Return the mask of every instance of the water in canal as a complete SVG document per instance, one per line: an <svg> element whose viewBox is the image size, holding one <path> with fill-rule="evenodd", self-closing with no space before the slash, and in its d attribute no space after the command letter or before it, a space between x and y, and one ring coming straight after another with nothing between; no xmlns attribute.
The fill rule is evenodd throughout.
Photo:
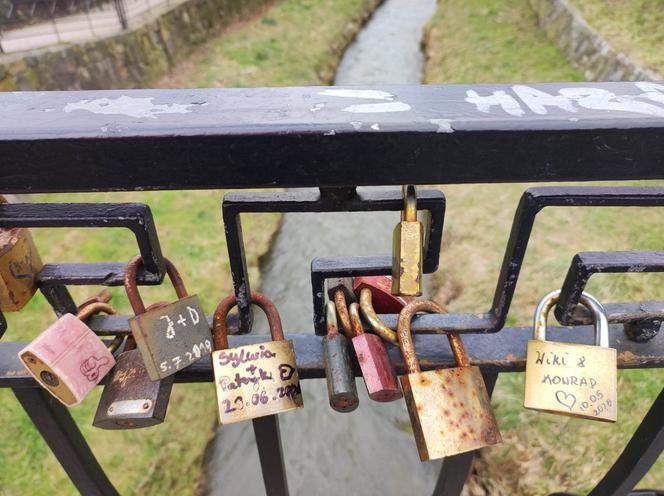
<svg viewBox="0 0 664 496"><path fill-rule="evenodd" d="M329 408L325 380L302 380L305 408L279 416L291 495L314 495L347 494L360 496L381 494L396 495L432 493L441 462L421 463L418 457L404 401L383 404L369 401L361 378L356 381L361 400L359 408L350 414L338 413ZM390 254L392 230L399 219L399 213L344 213L340 214L286 214L268 260L263 268L263 284L261 290L275 302L281 314L286 333L312 332L310 261L318 256ZM338 85L370 85L420 82L423 58L419 48L423 29L436 7L436 0L386 0L344 54L334 83ZM264 493L259 462L251 421L218 428L207 475L209 495L259 495ZM254 332L268 328L258 308Z"/></svg>

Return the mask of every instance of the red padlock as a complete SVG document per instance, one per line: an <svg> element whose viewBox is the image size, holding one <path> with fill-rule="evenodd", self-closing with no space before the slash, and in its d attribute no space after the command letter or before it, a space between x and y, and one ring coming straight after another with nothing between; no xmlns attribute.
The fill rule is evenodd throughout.
<svg viewBox="0 0 664 496"><path fill-rule="evenodd" d="M381 276L367 276L355 277L353 281L353 290L359 301L362 289L367 287L371 292L371 297L374 309L377 313L384 314L398 314L403 307L415 299L413 296L396 296L391 293L392 281L392 276L383 275Z"/></svg>
<svg viewBox="0 0 664 496"><path fill-rule="evenodd" d="M352 303L349 308L349 313L354 336L352 342L370 399L380 402L388 402L400 399L402 395L394 367L388 355L382 339L374 334L365 333L359 314L359 307L358 303Z"/></svg>

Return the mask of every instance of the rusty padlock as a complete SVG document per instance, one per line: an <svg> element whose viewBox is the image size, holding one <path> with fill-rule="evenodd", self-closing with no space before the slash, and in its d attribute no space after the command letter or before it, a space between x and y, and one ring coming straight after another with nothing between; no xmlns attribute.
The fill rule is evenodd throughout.
<svg viewBox="0 0 664 496"><path fill-rule="evenodd" d="M0 228L0 311L5 312L19 311L28 303L37 290L37 284L36 277L43 265L30 232L28 228ZM5 198L0 195L0 203L7 203Z"/></svg>
<svg viewBox="0 0 664 496"><path fill-rule="evenodd" d="M334 301L336 292L339 290L341 290L347 302L350 303L355 301L355 296L353 288L353 278L349 277L340 277L327 280L328 296L330 300Z"/></svg>
<svg viewBox="0 0 664 496"><path fill-rule="evenodd" d="M410 329L410 321L417 312L422 311L444 313L444 309L435 302L424 300L410 303L400 313L398 324L398 331L400 347L408 374L401 377L401 383L419 454L422 461L440 458L477 449L486 446L500 443L502 439L490 404L490 400L479 367L471 366L459 335L450 333L448 339L458 367L421 372L419 362L416 356Z"/></svg>
<svg viewBox="0 0 664 496"><path fill-rule="evenodd" d="M370 399L380 402L387 402L394 401L402 397L394 366L389 357L383 341L380 337L365 332L359 313L359 307L358 303L352 303L349 307L350 318L353 331L352 343Z"/></svg>
<svg viewBox="0 0 664 496"><path fill-rule="evenodd" d="M67 406L74 406L81 402L113 367L116 363L113 353L122 342L122 338L117 337L108 348L92 330L83 322L91 316L101 312L116 314L115 309L106 302L98 301L91 301L86 305L82 306L76 316L68 313L62 316L28 345L18 353L19 358L33 377L52 395Z"/></svg>
<svg viewBox="0 0 664 496"><path fill-rule="evenodd" d="M395 228L393 235L392 273L392 294L398 295L417 296L421 295L423 247L424 239L424 232L422 223L417 220L417 197L415 185L404 185L403 189L404 201L404 209L401 215L401 221Z"/></svg>
<svg viewBox="0 0 664 496"><path fill-rule="evenodd" d="M547 294L540 302L534 315L534 339L528 341L527 350L524 405L526 408L575 417L612 422L617 421L617 351L609 346L609 335L608 320L604 308L594 297L587 293L583 292L580 301L594 316L595 326L595 346L591 345L546 341L546 321L549 311L558 301L560 289Z"/></svg>
<svg viewBox="0 0 664 496"><path fill-rule="evenodd" d="M161 305L148 311L145 307L138 291L136 280L137 269L142 263L142 258L138 256L132 259L127 267L125 275L125 288L135 316L128 321L134 338L145 363L145 367L151 380L155 381L172 375L202 358L212 353L211 330L204 312L201 307L197 296L188 296L181 277L171 260L165 259L167 272L178 297L178 301L164 306Z"/></svg>
<svg viewBox="0 0 664 496"><path fill-rule="evenodd" d="M214 314L213 327L214 350L212 359L218 404L220 425L227 424L276 414L303 407L303 402L293 344L292 340L284 340L280 316L272 301L260 293L251 292L251 301L265 312L269 325L272 341L257 344L241 346L229 349L226 318L231 309L236 305L236 295L231 295L220 302Z"/></svg>
<svg viewBox="0 0 664 496"><path fill-rule="evenodd" d="M322 338L323 353L330 408L340 412L350 412L356 409L359 403L354 374L351 365L346 338L338 330L337 314L335 303L328 301L326 308L327 335Z"/></svg>
<svg viewBox="0 0 664 496"><path fill-rule="evenodd" d="M360 300L362 291L366 288L369 292L369 300L375 312L382 314L398 314L404 306L414 300L414 297L410 296L393 295L391 292L392 284L392 276L382 275L380 276L358 276L353 279L353 290L358 300Z"/></svg>
<svg viewBox="0 0 664 496"><path fill-rule="evenodd" d="M130 336L126 341L124 349L117 358L116 365L109 375L108 380L101 396L93 422L93 426L105 429L129 429L150 427L164 422L166 415L173 383L175 376L169 376L162 380L152 381L148 375L140 352L136 347L134 339ZM168 302L159 302L148 307L148 311L168 306Z"/></svg>

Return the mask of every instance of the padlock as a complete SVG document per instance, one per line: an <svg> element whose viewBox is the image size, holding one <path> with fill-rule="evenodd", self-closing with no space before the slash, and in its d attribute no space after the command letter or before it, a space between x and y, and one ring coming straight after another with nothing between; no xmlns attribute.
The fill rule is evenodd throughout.
<svg viewBox="0 0 664 496"><path fill-rule="evenodd" d="M28 228L0 228L0 311L5 312L19 311L28 303L37 290L37 282L36 277L43 265L30 232ZM6 203L5 197L0 196L0 203Z"/></svg>
<svg viewBox="0 0 664 496"><path fill-rule="evenodd" d="M584 292L579 301L594 315L595 327L595 345L589 345L546 341L546 321L549 311L558 301L560 289L548 294L542 299L537 307L534 318L534 339L528 341L526 363L524 408L577 417L610 422L617 421L617 351L609 346L609 335L608 320L604 308L593 296Z"/></svg>
<svg viewBox="0 0 664 496"><path fill-rule="evenodd" d="M417 359L410 330L410 320L419 311L445 313L444 309L434 302L425 300L409 303L400 314L398 324L399 343L408 374L400 378L420 458L423 461L440 458L473 450L490 445L501 443L502 439L490 404L490 400L479 367L471 366L459 335L450 333L448 339L458 367L421 372L420 365Z"/></svg>
<svg viewBox="0 0 664 496"><path fill-rule="evenodd" d="M145 367L151 380L163 379L183 369L202 358L211 354L212 350L211 330L204 312L201 308L197 296L188 296L182 280L176 268L169 260L165 258L167 272L178 297L178 301L164 306L161 305L147 312L140 296L136 282L137 269L142 263L142 258L138 255L129 262L125 274L125 288L135 316L128 321L134 338L145 363Z"/></svg>
<svg viewBox="0 0 664 496"><path fill-rule="evenodd" d="M236 304L236 295L231 295L220 302L214 314L213 325L214 350L212 359L218 404L220 425L227 424L276 414L303 407L303 402L293 344L292 340L284 340L280 316L274 304L265 296L256 292L251 292L251 301L265 312L273 341L241 346L229 349L226 319L229 312Z"/></svg>
<svg viewBox="0 0 664 496"><path fill-rule="evenodd" d="M358 303L352 303L349 308L350 319L353 331L352 343L370 399L380 402L387 402L394 401L402 397L401 389L397 380L395 369L387 353L383 340L377 335L365 333L360 316Z"/></svg>
<svg viewBox="0 0 664 496"><path fill-rule="evenodd" d="M66 313L18 353L19 358L33 377L52 395L67 406L74 406L81 402L113 367L116 363L113 353L122 342L122 338L116 338L109 349L84 322L89 317L100 312L115 314L115 309L106 302L91 301L88 305L82 306L77 315Z"/></svg>
<svg viewBox="0 0 664 496"><path fill-rule="evenodd" d="M399 313L404 306L415 299L411 297L394 296L389 292L392 278L389 276L363 276L354 278L354 289L359 299L361 312L363 316L371 326L373 332L385 340L398 345L397 333L388 327L377 314L377 312L386 313Z"/></svg>
<svg viewBox="0 0 664 496"><path fill-rule="evenodd" d="M93 422L93 426L105 429L122 429L143 428L161 424L165 419L174 380L174 375L161 380L152 381L148 375L140 352L136 347L134 339L130 336L127 340L123 351L117 358L116 365L109 375L106 385L102 393ZM169 306L165 301L148 306L148 311Z"/></svg>
<svg viewBox="0 0 664 496"><path fill-rule="evenodd" d="M417 220L417 199L415 185L403 186L404 202L404 210L401 215L401 221L396 227L393 234L392 279L392 295L421 296L423 247L424 235L422 223Z"/></svg>
<svg viewBox="0 0 664 496"><path fill-rule="evenodd" d="M392 295L391 291L392 285L392 276L382 275L380 276L361 276L353 278L353 290L358 300L361 298L362 290L366 288L369 292L369 299L375 312L382 314L398 314L404 306L415 299L411 296Z"/></svg>
<svg viewBox="0 0 664 496"><path fill-rule="evenodd" d="M350 412L356 409L359 404L354 374L351 365L346 338L338 332L338 327L335 303L329 301L326 306L327 335L322 338L323 353L329 400L331 408L340 412Z"/></svg>

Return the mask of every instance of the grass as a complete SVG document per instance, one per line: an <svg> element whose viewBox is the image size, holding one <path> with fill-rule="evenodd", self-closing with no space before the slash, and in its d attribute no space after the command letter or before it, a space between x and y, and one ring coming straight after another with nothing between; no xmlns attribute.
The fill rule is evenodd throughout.
<svg viewBox="0 0 664 496"><path fill-rule="evenodd" d="M158 83L162 87L302 85L329 83L343 48L376 5L378 0L283 0L266 9L252 20L233 27L221 36L210 41ZM174 385L166 423L153 428L133 431L105 431L91 426L101 387L71 412L102 465L121 494L192 494L201 492L203 452L216 424L216 398L211 384ZM191 192L172 192L36 195L32 201L74 202L107 202L140 201L150 205L155 218L163 252L177 264L191 294L199 293L204 310L211 312L218 301L231 291L232 286L220 210L223 191ZM0 459L8 461L0 472L0 495L39 494L77 494L76 490L9 390L0 391L0 425L5 426L0 433ZM32 231L44 262L87 261L125 261L137 253L134 237L128 230L42 229ZM244 240L252 284L259 288L258 260L269 248L271 238L278 228L280 216L271 214L243 217ZM5 341L29 340L55 320L52 311L41 295L37 295L23 312L8 315L9 328ZM176 298L166 282L160 287L147 288L141 291L146 303ZM113 288L114 304L124 313L130 313L123 288ZM99 288L70 288L77 301L92 294Z"/></svg>
<svg viewBox="0 0 664 496"><path fill-rule="evenodd" d="M588 492L614 462L664 383L664 370L619 371L619 421L613 425L537 413L523 409L523 374L505 374L500 377L494 396L494 404L505 442L501 445L484 450L468 489L471 494L511 495L516 494L540 495L558 491ZM579 80L579 75L539 28L527 0L441 0L438 11L430 23L427 36L425 78L427 83L550 81ZM484 312L490 305L515 209L522 191L529 185L455 185L443 187L447 200L446 224L439 272L434 277L437 302L446 303L451 312ZM529 326L539 297L561 285L573 255L579 251L600 250L661 249L664 240L661 231L661 214L659 210L638 208L623 209L549 208L538 215L507 324ZM630 274L626 275L598 275L592 277L587 290L605 302L664 298L663 276L656 274ZM638 487L664 487L664 460L660 460Z"/></svg>
<svg viewBox="0 0 664 496"><path fill-rule="evenodd" d="M664 31L662 27L664 23L664 0L571 0L571 4L578 9L588 23L607 40L610 45L617 50L625 53L636 62L664 75Z"/></svg>

